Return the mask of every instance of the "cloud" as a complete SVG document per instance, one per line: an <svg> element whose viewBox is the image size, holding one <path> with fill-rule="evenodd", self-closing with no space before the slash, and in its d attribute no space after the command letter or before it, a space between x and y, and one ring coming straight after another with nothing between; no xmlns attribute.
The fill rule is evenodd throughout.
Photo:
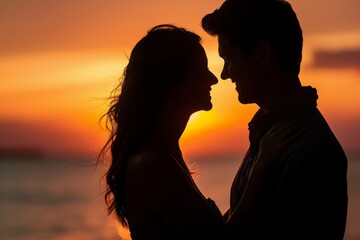
<svg viewBox="0 0 360 240"><path fill-rule="evenodd" d="M319 68L351 68L360 69L360 48L358 49L351 49L334 51L324 50L316 50L314 53L314 57L312 65L312 67Z"/></svg>

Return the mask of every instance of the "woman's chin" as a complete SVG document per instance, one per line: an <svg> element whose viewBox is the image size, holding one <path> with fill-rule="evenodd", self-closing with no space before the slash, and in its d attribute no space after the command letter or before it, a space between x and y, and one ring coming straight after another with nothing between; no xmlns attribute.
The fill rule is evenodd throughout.
<svg viewBox="0 0 360 240"><path fill-rule="evenodd" d="M193 108L192 114L193 113L195 113L199 111L208 111L212 109L213 107L212 103L210 101L206 103L204 103L202 104L197 107Z"/></svg>
<svg viewBox="0 0 360 240"><path fill-rule="evenodd" d="M204 105L202 110L207 111L211 110L213 106L211 102L207 103L206 105Z"/></svg>

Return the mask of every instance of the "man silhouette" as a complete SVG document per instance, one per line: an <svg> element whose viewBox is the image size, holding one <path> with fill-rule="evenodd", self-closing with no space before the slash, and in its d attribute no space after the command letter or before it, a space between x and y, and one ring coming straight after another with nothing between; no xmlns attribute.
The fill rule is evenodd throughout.
<svg viewBox="0 0 360 240"><path fill-rule="evenodd" d="M221 7L203 18L202 25L205 31L218 37L219 54L224 60L224 67L220 77L225 80L229 78L235 83L239 101L244 104L256 103L260 108L249 124L250 147L235 177L231 190L230 208L224 216L231 239L272 239L276 240L343 239L346 224L347 204L347 160L342 148L323 117L316 106L317 94L315 88L302 86L299 79L300 65L302 57L302 31L296 15L288 2L279 0L226 0ZM251 174L254 164L263 164L255 162L262 147L261 140L271 135L271 129L279 128L292 139L277 158L269 169L262 186L257 192L248 214L243 216L236 210L242 200L249 180L259 177ZM267 149L272 149L271 144L277 144L276 139L268 143Z"/></svg>

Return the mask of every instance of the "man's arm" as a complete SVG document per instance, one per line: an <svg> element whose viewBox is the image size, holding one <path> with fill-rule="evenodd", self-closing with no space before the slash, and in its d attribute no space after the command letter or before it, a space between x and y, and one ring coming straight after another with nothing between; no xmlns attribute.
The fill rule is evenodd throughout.
<svg viewBox="0 0 360 240"><path fill-rule="evenodd" d="M347 208L347 185L346 176L347 166L346 157L339 153L322 152L318 151L310 154L306 157L301 158L296 156L290 157L286 160L295 163L286 169L280 179L276 192L277 197L272 215L271 228L273 232L271 239L284 240L323 239L338 240L343 239L345 229Z"/></svg>

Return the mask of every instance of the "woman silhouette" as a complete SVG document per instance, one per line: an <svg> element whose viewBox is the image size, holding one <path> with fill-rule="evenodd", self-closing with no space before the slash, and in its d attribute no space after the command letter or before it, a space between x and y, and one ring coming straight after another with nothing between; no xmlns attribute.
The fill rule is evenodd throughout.
<svg viewBox="0 0 360 240"><path fill-rule="evenodd" d="M106 174L107 189L105 197L109 213L115 212L122 225L129 227L133 239L222 239L223 223L221 213L212 201L203 196L192 179L191 174L182 156L179 146L179 140L191 115L199 110L210 110L212 106L210 94L211 86L218 82L217 78L209 71L206 54L200 43L200 37L192 32L170 25L160 25L151 29L145 37L138 42L132 51L120 85L114 90L111 105L106 115L110 130L110 137L101 153L103 157L110 149L112 162Z"/></svg>

